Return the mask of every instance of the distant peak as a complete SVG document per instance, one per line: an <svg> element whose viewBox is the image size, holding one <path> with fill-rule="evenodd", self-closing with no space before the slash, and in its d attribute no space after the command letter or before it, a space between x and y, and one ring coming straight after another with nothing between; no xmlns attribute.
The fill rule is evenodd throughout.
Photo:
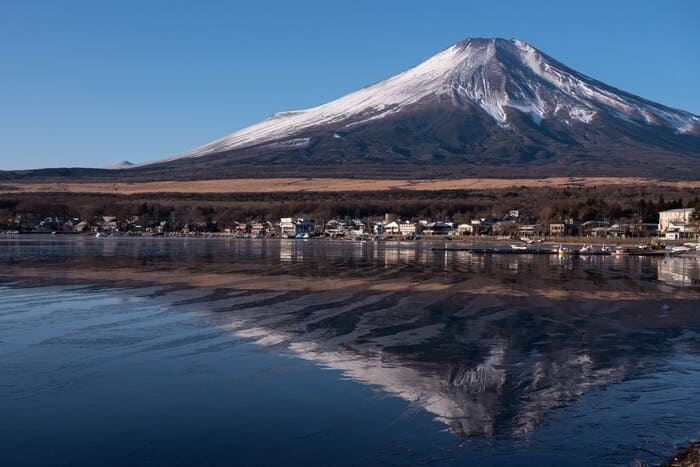
<svg viewBox="0 0 700 467"><path fill-rule="evenodd" d="M109 169L120 169L129 168L135 165L135 164L127 160L123 160L119 162L109 166L105 168Z"/></svg>

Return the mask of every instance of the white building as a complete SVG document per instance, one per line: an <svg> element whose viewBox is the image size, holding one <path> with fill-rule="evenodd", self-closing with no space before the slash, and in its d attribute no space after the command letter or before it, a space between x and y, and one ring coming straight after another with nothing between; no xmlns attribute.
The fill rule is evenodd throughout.
<svg viewBox="0 0 700 467"><path fill-rule="evenodd" d="M281 218L279 226L280 228L280 236L283 238L296 235L297 231L297 226L293 219L289 217L290 218Z"/></svg>
<svg viewBox="0 0 700 467"><path fill-rule="evenodd" d="M683 208L679 209L673 209L659 212L659 222L658 229L659 235L668 240L679 240L689 238L695 238L696 232L691 223L691 218L694 208Z"/></svg>
<svg viewBox="0 0 700 467"><path fill-rule="evenodd" d="M408 221L394 221L385 225L385 232L388 234L400 234L404 236L408 236L415 235L416 231L416 224Z"/></svg>
<svg viewBox="0 0 700 467"><path fill-rule="evenodd" d="M690 222L690 218L694 209L692 208L682 208L680 209L673 209L659 212L659 224L658 229L660 233L665 232L669 226L671 222L675 223L679 223L679 222L687 224Z"/></svg>
<svg viewBox="0 0 700 467"><path fill-rule="evenodd" d="M473 235L474 233L474 225L470 223L469 224L465 223L462 223L458 225L457 229L458 235Z"/></svg>

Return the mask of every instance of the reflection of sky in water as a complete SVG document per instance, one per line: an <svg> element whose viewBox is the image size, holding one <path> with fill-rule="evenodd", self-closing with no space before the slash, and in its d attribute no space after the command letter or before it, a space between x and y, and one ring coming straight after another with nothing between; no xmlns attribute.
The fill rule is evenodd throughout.
<svg viewBox="0 0 700 467"><path fill-rule="evenodd" d="M315 400L331 417L318 422L327 446L353 441L353 430L369 430L367 424L352 429L346 424L355 417L371 424L375 443L393 436L416 436L416 449L427 452L441 430L417 416L369 419L390 409L391 402L371 402L338 386L319 394L323 374L305 370L306 383L259 374L280 371L240 352L241 341L251 341L278 354L295 356L410 404L456 435L491 441L453 456L466 462L471 455L502 456L513 464L553 461L541 452L551 449L590 460L595 465L631 461L642 447L661 450L659 442L669 444L700 434L697 420L684 416L690 411L700 412L700 374L697 309L697 258L636 258L474 255L463 251L434 252L420 244L325 243L309 241L192 241L33 242L0 244L4 284L35 270L43 271L44 288L8 289L0 297L0 334L5 380L0 390L13 417L30 422L26 404L43 407L58 399L52 417L89 417L79 407L85 397L91 410L127 423L104 404L131 399L117 390L120 383L139 394L151 394L148 383L179 404L186 404L188 391L206 416L196 422L239 432L246 425L267 424L273 432L281 415L281 430L311 451L320 445L295 429L308 428L302 420L318 408L300 401ZM159 271L163 278L244 272L261 279L255 288L237 287L234 279L229 290L151 284L151 288L134 288L141 273ZM75 271L126 273L119 283L86 290L84 277L70 289L60 285ZM296 274L312 282L318 277L340 278L337 286L325 289L265 288ZM244 381L233 399L205 401L206 393L192 385L238 385L230 377ZM241 422L223 422L216 413L228 405L241 415ZM152 410L139 396L130 400L142 412ZM334 438L331 427L333 416L343 418ZM343 287L342 279L365 279L352 287ZM348 399L356 406L351 413L343 412ZM190 418L188 409L179 406L174 411ZM245 405L257 406L258 414L248 413ZM286 362L297 372L301 363ZM164 422L163 414L150 415ZM585 447L575 440L589 440Z"/></svg>

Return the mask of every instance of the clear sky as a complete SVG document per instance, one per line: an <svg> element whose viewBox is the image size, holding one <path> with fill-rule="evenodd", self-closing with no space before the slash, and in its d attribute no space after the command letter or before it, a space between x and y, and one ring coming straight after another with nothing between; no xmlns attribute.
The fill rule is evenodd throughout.
<svg viewBox="0 0 700 467"><path fill-rule="evenodd" d="M278 112L316 106L409 68L455 42L470 37L519 38L581 72L625 90L663 104L700 114L700 0L650 1L424 1L186 1L7 1L0 2L0 170L64 166L102 167L124 159L140 163L170 156L215 139Z"/></svg>

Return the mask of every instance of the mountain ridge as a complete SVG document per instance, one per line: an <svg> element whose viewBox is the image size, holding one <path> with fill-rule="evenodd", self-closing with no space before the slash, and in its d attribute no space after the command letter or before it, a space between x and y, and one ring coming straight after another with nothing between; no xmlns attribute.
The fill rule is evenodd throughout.
<svg viewBox="0 0 700 467"><path fill-rule="evenodd" d="M401 178L490 176L494 177L595 175L694 178L700 177L700 116L659 104L615 88L575 70L518 39L471 38L451 45L423 62L396 75L319 106L308 109L276 113L265 120L168 159L132 166L123 170L113 170L112 176L161 179L283 176Z"/></svg>

